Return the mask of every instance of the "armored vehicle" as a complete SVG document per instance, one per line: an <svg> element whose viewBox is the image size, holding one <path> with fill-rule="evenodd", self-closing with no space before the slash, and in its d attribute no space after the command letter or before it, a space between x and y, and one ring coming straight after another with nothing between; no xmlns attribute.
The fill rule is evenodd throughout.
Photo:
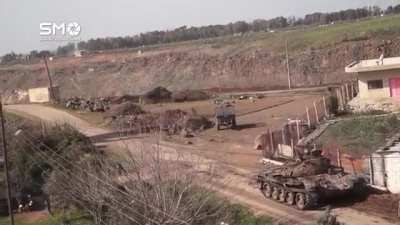
<svg viewBox="0 0 400 225"><path fill-rule="evenodd" d="M236 121L235 108L233 104L228 102L222 102L217 105L215 109L217 129L220 130L222 126L234 128L236 127Z"/></svg>
<svg viewBox="0 0 400 225"><path fill-rule="evenodd" d="M330 160L320 155L318 156L306 156L301 160L294 162L288 162L282 165L266 165L266 167L258 176L257 180L260 186L260 189L265 197L278 201L282 203L295 206L301 210L305 210L315 208L330 199L358 192L366 185L363 177L345 173L342 168L331 165Z"/></svg>

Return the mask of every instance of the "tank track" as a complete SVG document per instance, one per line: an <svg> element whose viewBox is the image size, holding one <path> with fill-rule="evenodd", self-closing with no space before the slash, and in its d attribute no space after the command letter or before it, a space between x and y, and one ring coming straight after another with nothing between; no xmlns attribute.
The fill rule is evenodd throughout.
<svg viewBox="0 0 400 225"><path fill-rule="evenodd" d="M262 182L260 184L260 189L265 198L274 200L280 203L295 207L300 210L309 210L318 207L319 201L318 194L310 192L306 192L306 191L302 189L286 187L282 185L274 183Z"/></svg>

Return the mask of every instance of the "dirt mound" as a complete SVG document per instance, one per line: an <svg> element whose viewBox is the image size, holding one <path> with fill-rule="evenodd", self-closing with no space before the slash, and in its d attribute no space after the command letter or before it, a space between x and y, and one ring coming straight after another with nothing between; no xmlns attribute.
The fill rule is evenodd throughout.
<svg viewBox="0 0 400 225"><path fill-rule="evenodd" d="M192 116L187 118L184 124L184 128L191 131L200 131L211 128L214 126L214 123L203 116Z"/></svg>
<svg viewBox="0 0 400 225"><path fill-rule="evenodd" d="M110 97L110 100L111 104L121 104L125 102L132 102L139 103L140 99L140 96L126 95L122 95L124 96L120 96Z"/></svg>
<svg viewBox="0 0 400 225"><path fill-rule="evenodd" d="M138 105L133 103L127 102L120 104L111 106L110 110L107 112L107 116L110 117L115 118L121 116L127 116L143 114L146 112Z"/></svg>
<svg viewBox="0 0 400 225"><path fill-rule="evenodd" d="M194 90L186 90L184 91L174 92L172 95L172 100L175 102L195 101L207 100L211 97L206 93L202 91Z"/></svg>
<svg viewBox="0 0 400 225"><path fill-rule="evenodd" d="M190 133L194 133L199 132L214 126L213 122L207 119L206 117L197 115L193 112L189 113L178 109L179 110L168 110L160 115L160 126L163 131L167 131L170 134L176 134L180 133L184 131L186 137Z"/></svg>
<svg viewBox="0 0 400 225"><path fill-rule="evenodd" d="M146 102L149 103L154 103L170 101L171 99L172 92L171 92L167 89L163 87L157 87L152 90L146 93L144 97Z"/></svg>

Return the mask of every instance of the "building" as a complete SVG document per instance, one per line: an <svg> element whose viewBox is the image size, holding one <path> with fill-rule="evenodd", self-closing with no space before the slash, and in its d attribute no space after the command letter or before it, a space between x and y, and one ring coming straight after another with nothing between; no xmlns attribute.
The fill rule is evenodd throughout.
<svg viewBox="0 0 400 225"><path fill-rule="evenodd" d="M371 185L372 185L380 189L387 190L395 194L399 194L400 192L400 144L398 143L400 140L400 135L391 140L388 145L385 147L372 154L369 160L370 176Z"/></svg>
<svg viewBox="0 0 400 225"><path fill-rule="evenodd" d="M384 59L382 55L380 59L365 60L354 62L345 68L346 73L357 73L359 92L359 99L374 99L391 98L400 101L400 57L390 58L385 58Z"/></svg>
<svg viewBox="0 0 400 225"><path fill-rule="evenodd" d="M51 101L52 100L52 96L51 96L52 94L49 87L42 87L38 88L28 89L28 94L30 103L47 103ZM59 92L57 87L53 87L53 94L56 96L53 96L53 97L57 98L55 100L59 99L58 98Z"/></svg>

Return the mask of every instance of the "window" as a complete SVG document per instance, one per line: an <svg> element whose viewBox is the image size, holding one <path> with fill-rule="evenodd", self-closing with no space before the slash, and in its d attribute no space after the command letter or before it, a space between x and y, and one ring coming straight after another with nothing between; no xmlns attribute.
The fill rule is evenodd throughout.
<svg viewBox="0 0 400 225"><path fill-rule="evenodd" d="M372 80L368 81L368 88L369 90L374 89L379 89L383 88L383 80Z"/></svg>

